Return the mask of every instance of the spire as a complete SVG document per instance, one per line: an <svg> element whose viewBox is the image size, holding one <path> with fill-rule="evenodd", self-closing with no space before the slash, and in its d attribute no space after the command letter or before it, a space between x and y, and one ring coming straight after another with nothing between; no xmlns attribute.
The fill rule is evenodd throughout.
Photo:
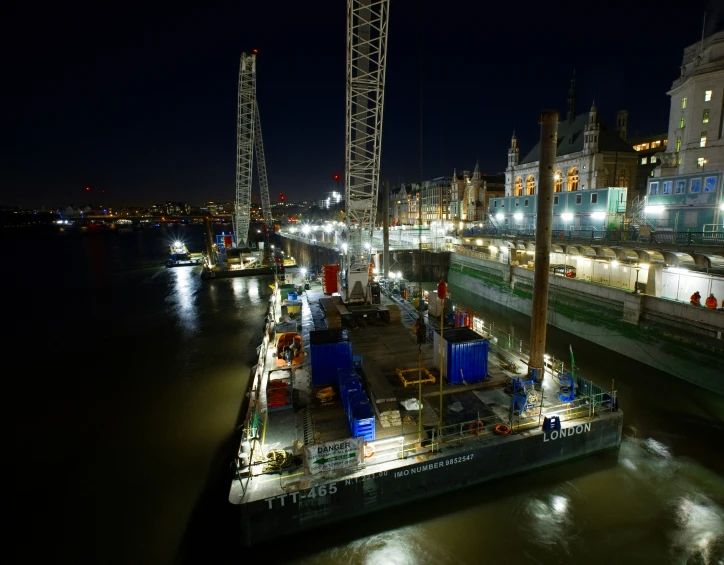
<svg viewBox="0 0 724 565"><path fill-rule="evenodd" d="M479 176L480 172L479 165L479 160L476 160L476 164L474 170L473 175L478 174Z"/></svg>
<svg viewBox="0 0 724 565"><path fill-rule="evenodd" d="M515 132L515 130L513 130L513 132L511 140L511 144L510 148L513 149L517 148L517 138Z"/></svg>
<svg viewBox="0 0 724 565"><path fill-rule="evenodd" d="M571 80L568 96L568 108L567 121L570 125L574 121L575 117L575 109L576 87L575 69L574 68L573 76Z"/></svg>

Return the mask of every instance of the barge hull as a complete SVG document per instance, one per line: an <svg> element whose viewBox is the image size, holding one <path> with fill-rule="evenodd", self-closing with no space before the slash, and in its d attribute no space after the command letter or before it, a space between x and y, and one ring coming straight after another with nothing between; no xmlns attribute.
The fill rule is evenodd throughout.
<svg viewBox="0 0 724 565"><path fill-rule="evenodd" d="M531 431L505 438L495 437L480 441L477 447L451 447L431 457L408 456L403 465L396 464L384 471L372 467L360 474L320 482L313 487L270 498L245 502L241 500L243 540L247 546L372 512L426 498L479 483L528 471L619 447L622 435L623 413L618 411L588 422L580 420L558 432ZM252 480L270 479L262 475Z"/></svg>

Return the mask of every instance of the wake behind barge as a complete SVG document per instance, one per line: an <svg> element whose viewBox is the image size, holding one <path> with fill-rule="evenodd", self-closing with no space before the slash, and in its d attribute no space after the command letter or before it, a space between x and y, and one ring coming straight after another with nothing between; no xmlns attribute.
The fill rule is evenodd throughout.
<svg viewBox="0 0 724 565"><path fill-rule="evenodd" d="M278 287L270 301L270 314L250 388L250 402L228 500L242 509L243 542L248 545L482 482L620 447L623 417L614 391L607 391L582 378L561 382L561 375L547 369L539 383L522 383L485 346L487 374L481 382L450 384L446 377L440 403L439 366L450 367L447 360L436 362L441 350L427 342L418 349L413 330L413 315L403 312L402 321L385 324L373 319L355 329L318 331L340 326L329 306L330 301L316 284L302 296L301 316L292 322L281 323L284 306ZM291 335L302 337L303 351L283 357L275 335ZM313 372L339 372L321 385ZM352 366L343 366L348 344L353 348ZM393 301L383 295L383 303L395 308ZM357 375L361 386L349 386ZM416 402L421 391L422 411ZM440 405L443 409L442 428L439 417Z"/></svg>

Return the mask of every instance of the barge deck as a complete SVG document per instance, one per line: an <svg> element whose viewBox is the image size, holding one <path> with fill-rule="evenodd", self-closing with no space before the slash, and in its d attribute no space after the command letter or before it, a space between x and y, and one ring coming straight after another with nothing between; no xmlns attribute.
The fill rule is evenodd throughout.
<svg viewBox="0 0 724 565"><path fill-rule="evenodd" d="M328 328L320 300L326 298L317 284L303 294L301 315L279 327L282 310L278 291L271 297L270 314L250 389L250 404L228 500L243 507L244 540L247 545L491 479L526 471L620 446L623 422L615 391L607 391L577 376L575 398L561 401L561 384L555 371L547 370L539 383L527 387L527 403L513 411L511 383L518 375L510 370L510 353L501 358L493 347L489 352L487 378L475 384L443 384L441 401L440 373L436 359L440 354L429 341L418 347L413 329L416 313L403 309L400 322L386 324L371 317L346 330L357 367L374 412L374 440L364 443L353 438L337 387L333 401L311 382L310 332ZM274 331L287 331L293 325L305 344L304 363L280 369L273 341ZM341 453L353 452L346 468L311 469L310 462L316 452L324 463L326 449L342 449ZM270 381L289 383L292 403L280 407L269 399ZM383 294L383 306L397 302ZM417 384L418 373L426 383ZM440 427L440 405L444 409Z"/></svg>

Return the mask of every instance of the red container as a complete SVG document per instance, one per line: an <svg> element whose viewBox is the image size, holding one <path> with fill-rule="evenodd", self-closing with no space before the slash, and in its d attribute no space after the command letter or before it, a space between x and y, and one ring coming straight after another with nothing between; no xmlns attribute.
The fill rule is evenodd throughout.
<svg viewBox="0 0 724 565"><path fill-rule="evenodd" d="M337 275L340 269L339 264L334 264L332 265L324 265L322 269L323 292L326 294L331 294L338 291L337 279Z"/></svg>

